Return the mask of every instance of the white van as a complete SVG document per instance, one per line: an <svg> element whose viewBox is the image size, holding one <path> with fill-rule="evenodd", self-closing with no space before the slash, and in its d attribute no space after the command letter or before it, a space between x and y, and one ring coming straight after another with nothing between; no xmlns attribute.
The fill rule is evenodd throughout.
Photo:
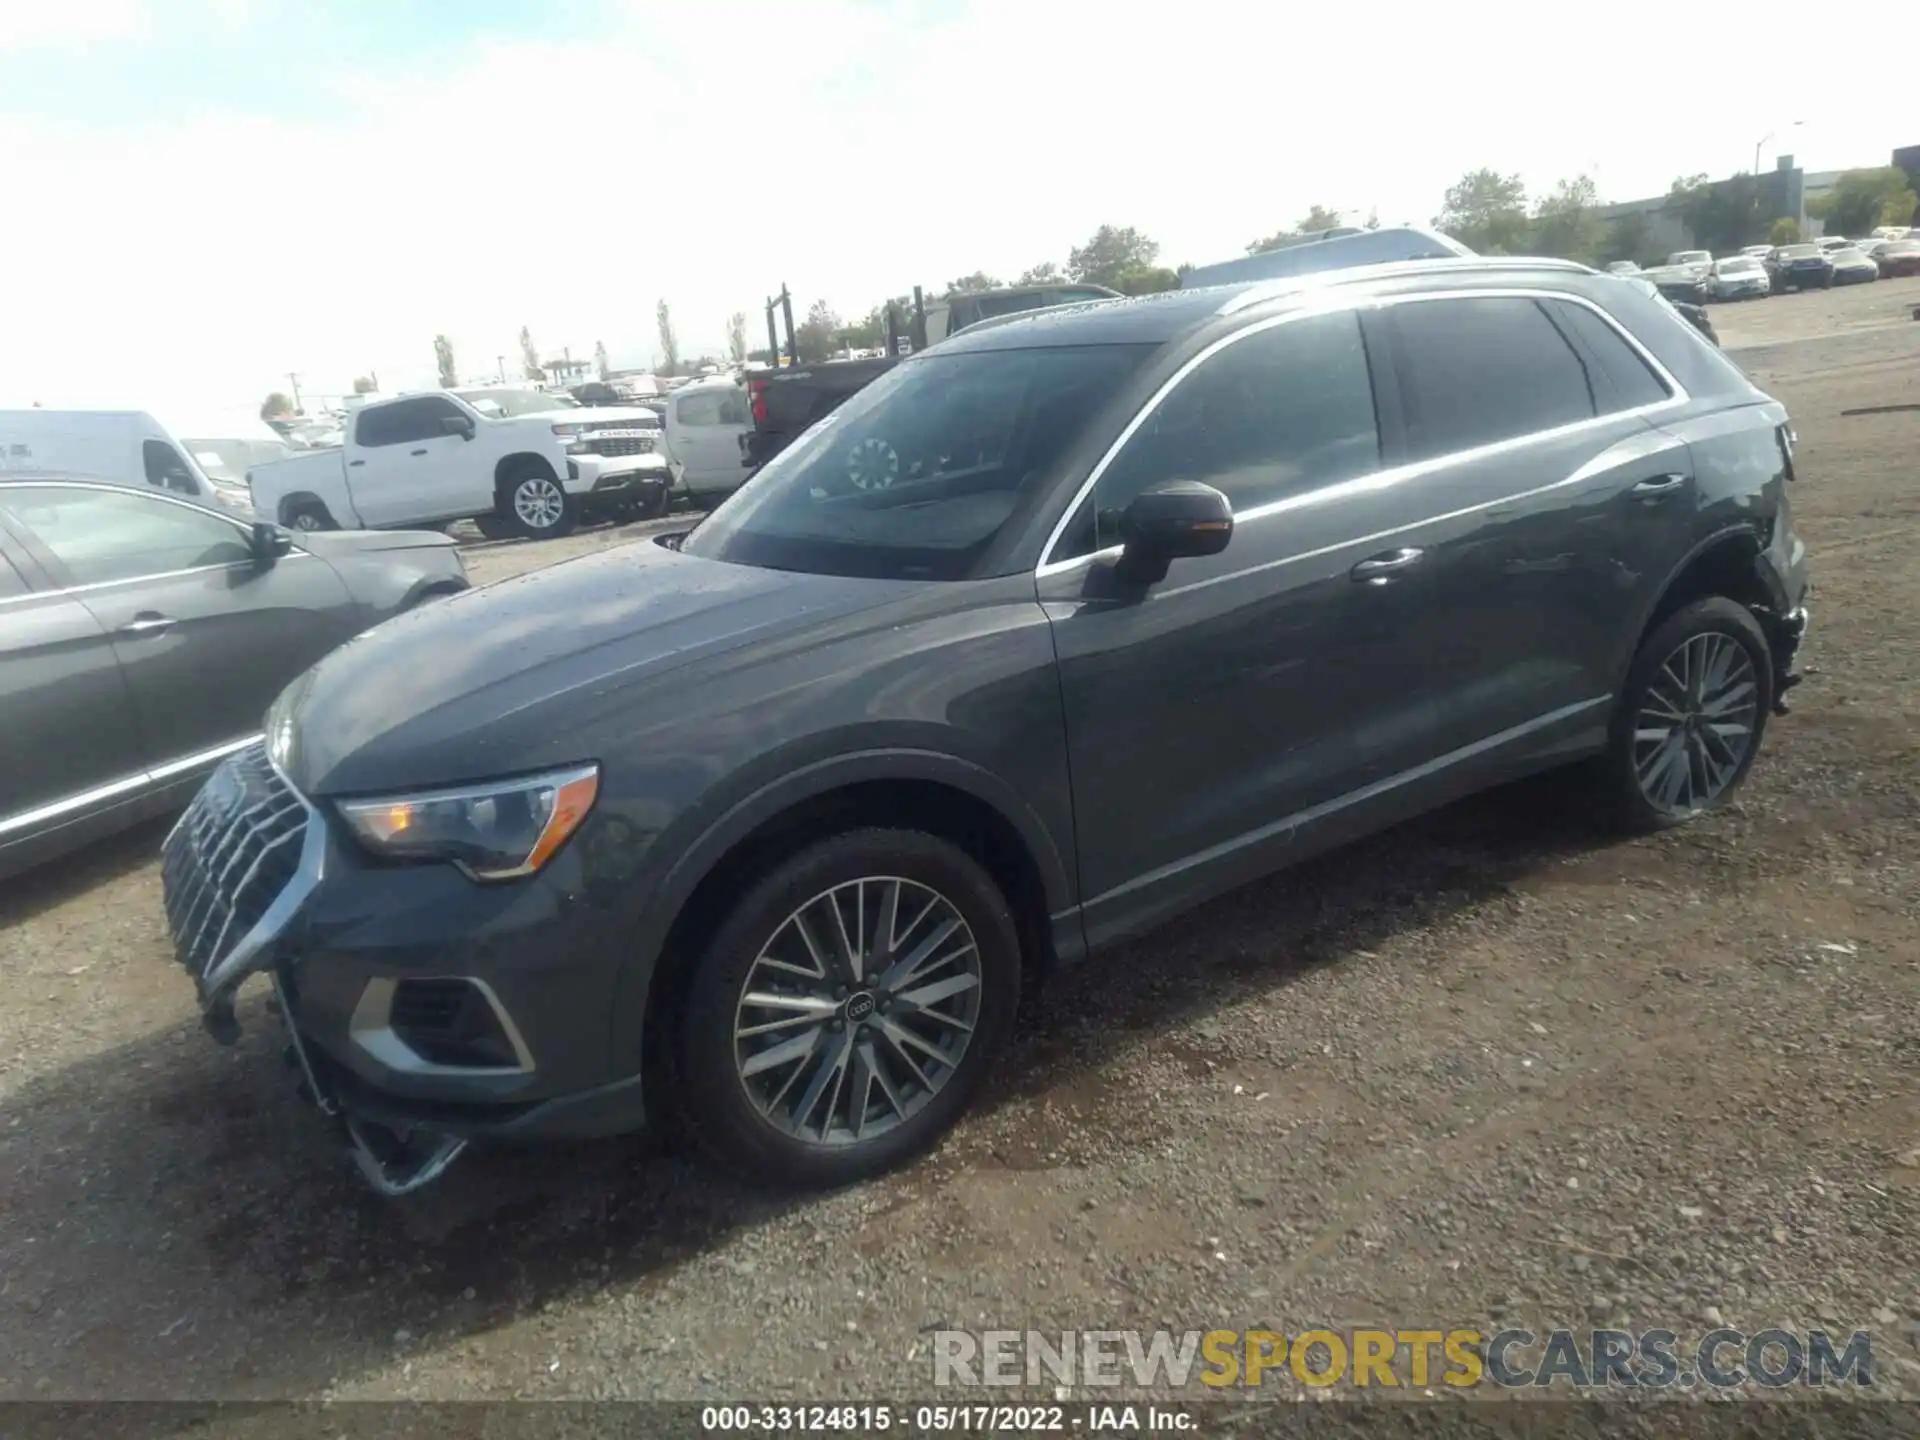
<svg viewBox="0 0 1920 1440"><path fill-rule="evenodd" d="M37 409L0 411L0 475L27 473L56 473L134 486L149 485L210 501L217 498L209 478L153 416L143 411L83 411Z"/></svg>
<svg viewBox="0 0 1920 1440"><path fill-rule="evenodd" d="M673 391L667 401L664 426L668 454L677 485L695 505L710 509L739 486L748 474L742 463L740 437L752 427L746 390L730 376L692 381Z"/></svg>

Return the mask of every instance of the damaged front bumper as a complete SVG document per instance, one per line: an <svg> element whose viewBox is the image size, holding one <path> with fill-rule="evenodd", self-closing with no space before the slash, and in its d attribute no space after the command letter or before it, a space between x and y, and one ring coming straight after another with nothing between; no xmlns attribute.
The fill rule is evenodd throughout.
<svg viewBox="0 0 1920 1440"><path fill-rule="evenodd" d="M1785 698L1787 692L1799 685L1805 677L1799 662L1800 652L1810 624L1810 609L1804 604L1774 619L1766 626L1774 663L1775 687L1772 713L1779 715L1790 714L1790 707Z"/></svg>

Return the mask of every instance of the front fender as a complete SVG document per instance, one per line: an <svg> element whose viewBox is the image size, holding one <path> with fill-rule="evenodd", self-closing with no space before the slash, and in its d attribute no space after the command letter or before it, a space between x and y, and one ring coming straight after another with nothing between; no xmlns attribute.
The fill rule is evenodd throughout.
<svg viewBox="0 0 1920 1440"><path fill-rule="evenodd" d="M631 913L630 952L616 992L610 1047L616 1075L639 1065L641 1036L638 1025L668 933L700 882L742 841L773 817L809 800L855 784L876 781L917 781L944 784L990 806L1017 831L1039 871L1049 915L1059 915L1074 905L1073 883L1060 845L1036 811L1008 781L972 761L939 751L904 747L854 751L793 768L701 821L698 831L637 900ZM660 838L670 854L676 839L670 830Z"/></svg>

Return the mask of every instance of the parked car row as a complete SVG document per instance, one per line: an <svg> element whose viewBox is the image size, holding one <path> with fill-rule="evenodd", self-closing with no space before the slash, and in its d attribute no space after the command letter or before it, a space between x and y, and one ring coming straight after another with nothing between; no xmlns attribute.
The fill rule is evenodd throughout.
<svg viewBox="0 0 1920 1440"><path fill-rule="evenodd" d="M1663 265L1643 270L1632 261L1615 261L1607 267L1611 273L1644 276L1672 301L1697 305L1920 274L1920 235L1900 235L1856 241L1837 236L1779 246L1755 245L1716 260L1705 249L1674 252Z"/></svg>

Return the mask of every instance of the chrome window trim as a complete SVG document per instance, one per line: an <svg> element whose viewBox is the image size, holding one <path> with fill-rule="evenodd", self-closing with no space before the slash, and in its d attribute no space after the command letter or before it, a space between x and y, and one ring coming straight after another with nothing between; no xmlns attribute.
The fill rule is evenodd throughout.
<svg viewBox="0 0 1920 1440"><path fill-rule="evenodd" d="M149 789L207 765L214 764L260 741L262 737L257 733L212 748L154 766L32 809L0 818L0 838L22 830L29 831L65 815L89 810L112 799Z"/></svg>
<svg viewBox="0 0 1920 1440"><path fill-rule="evenodd" d="M250 528L209 508L158 490L149 490L107 482L52 478L25 482L18 485L0 484L0 505L11 491L23 489L60 488L131 494L168 503L229 525L244 539L250 539ZM253 567L251 561L232 561L214 565L198 566L70 586L58 586L28 591L21 595L0 597L0 607L46 597L76 595L185 575ZM276 558L280 562L301 558L312 558L311 553L296 545L285 555Z"/></svg>
<svg viewBox="0 0 1920 1440"><path fill-rule="evenodd" d="M1603 307L1585 297L1559 290L1535 287L1473 287L1388 296L1329 296L1329 301L1258 321L1213 342L1188 360L1146 402L1096 464L1047 538L1035 576L1037 581L1120 553L1118 545L1062 560L1049 559L1071 523L1120 451L1173 390L1202 364L1234 343L1284 324L1339 311L1358 312L1426 301L1480 298L1555 299L1586 307L1623 338L1669 392L1666 399L1382 470L1258 505L1233 516L1237 527L1306 507L1396 485L1453 465L1469 463L1633 417L1650 417L1688 404L1692 398L1668 368ZM1378 539L1421 525L1462 516L1536 495L1572 482L1566 478L1532 490L1419 521L1367 538ZM1302 554L1260 568L1308 557Z"/></svg>

